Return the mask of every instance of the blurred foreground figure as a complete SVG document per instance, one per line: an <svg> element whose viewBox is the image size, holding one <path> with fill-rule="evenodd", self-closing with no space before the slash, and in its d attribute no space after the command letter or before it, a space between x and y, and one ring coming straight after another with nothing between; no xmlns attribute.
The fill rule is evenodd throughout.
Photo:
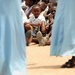
<svg viewBox="0 0 75 75"><path fill-rule="evenodd" d="M74 11L75 7L75 0L67 0L69 1L65 0L58 0L58 4L55 18L53 27L52 31L52 35L51 48L51 53L50 51L52 57L53 56L72 56L72 58L66 62L66 63L61 66L61 68L71 68L75 66L75 9Z"/></svg>
<svg viewBox="0 0 75 75"><path fill-rule="evenodd" d="M22 24L21 13L21 7L20 9L21 1L19 0L0 0L0 75L26 75L26 60L25 49L26 51L25 46L25 40L24 29Z"/></svg>

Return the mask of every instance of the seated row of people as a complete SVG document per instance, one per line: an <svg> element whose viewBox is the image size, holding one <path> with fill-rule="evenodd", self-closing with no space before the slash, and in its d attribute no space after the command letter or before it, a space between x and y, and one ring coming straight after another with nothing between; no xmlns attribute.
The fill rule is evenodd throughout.
<svg viewBox="0 0 75 75"><path fill-rule="evenodd" d="M41 2L39 0L39 2L36 0L25 0L25 2L27 6L27 7L25 10L23 6L22 7L22 11L21 9L22 15L22 17L25 30L27 45L29 45L31 41L32 42L39 43L40 47L42 44L42 46L46 45L50 45L50 41L51 35L52 26L54 19L54 17L56 9L56 3L51 3L45 4L47 3ZM30 12L27 12L28 11Z"/></svg>

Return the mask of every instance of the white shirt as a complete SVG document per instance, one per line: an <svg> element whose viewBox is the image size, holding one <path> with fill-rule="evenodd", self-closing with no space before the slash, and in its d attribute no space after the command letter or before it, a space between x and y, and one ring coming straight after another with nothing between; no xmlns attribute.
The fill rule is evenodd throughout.
<svg viewBox="0 0 75 75"><path fill-rule="evenodd" d="M29 18L29 22L35 24L40 23L40 25L43 21L46 22L45 17L44 16L40 14L38 18L37 17L36 19L34 15Z"/></svg>
<svg viewBox="0 0 75 75"><path fill-rule="evenodd" d="M21 10L22 16L22 21L24 25L25 22L29 22L26 15L22 9Z"/></svg>
<svg viewBox="0 0 75 75"><path fill-rule="evenodd" d="M23 6L27 6L26 5L24 0L21 4L21 8Z"/></svg>

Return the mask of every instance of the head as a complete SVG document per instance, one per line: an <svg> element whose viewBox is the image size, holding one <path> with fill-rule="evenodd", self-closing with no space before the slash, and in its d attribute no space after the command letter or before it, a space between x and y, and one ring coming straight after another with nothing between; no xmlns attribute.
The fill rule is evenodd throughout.
<svg viewBox="0 0 75 75"><path fill-rule="evenodd" d="M47 4L49 3L49 0L41 0Z"/></svg>
<svg viewBox="0 0 75 75"><path fill-rule="evenodd" d="M36 5L39 1L41 0L36 0Z"/></svg>
<svg viewBox="0 0 75 75"><path fill-rule="evenodd" d="M48 3L48 7L51 8L53 7L53 3Z"/></svg>
<svg viewBox="0 0 75 75"><path fill-rule="evenodd" d="M36 18L40 15L41 11L41 9L39 5L34 5L32 8L32 13Z"/></svg>
<svg viewBox="0 0 75 75"><path fill-rule="evenodd" d="M21 0L22 2L26 0Z"/></svg>
<svg viewBox="0 0 75 75"><path fill-rule="evenodd" d="M56 6L55 8L54 6L51 13L53 14L53 19L55 16L56 10Z"/></svg>
<svg viewBox="0 0 75 75"><path fill-rule="evenodd" d="M44 11L47 5L46 6L45 2L38 2L37 4L39 5L42 11Z"/></svg>
<svg viewBox="0 0 75 75"><path fill-rule="evenodd" d="M53 2L53 6L57 7L55 6L57 6L57 2Z"/></svg>
<svg viewBox="0 0 75 75"><path fill-rule="evenodd" d="M25 2L27 6L29 6L30 7L36 3L36 0L24 0L27 2Z"/></svg>

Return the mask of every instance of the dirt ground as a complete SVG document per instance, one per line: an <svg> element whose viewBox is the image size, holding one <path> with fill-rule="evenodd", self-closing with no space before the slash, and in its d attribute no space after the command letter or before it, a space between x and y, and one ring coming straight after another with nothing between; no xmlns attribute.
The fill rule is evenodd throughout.
<svg viewBox="0 0 75 75"><path fill-rule="evenodd" d="M27 56L26 54L27 62L27 71L28 75L75 75L75 67L73 68L68 68L70 69L66 68L61 68L59 67L69 59L72 57L60 57L50 56L50 46L39 46L34 44L30 44L31 45L25 48L27 49L26 52Z"/></svg>

